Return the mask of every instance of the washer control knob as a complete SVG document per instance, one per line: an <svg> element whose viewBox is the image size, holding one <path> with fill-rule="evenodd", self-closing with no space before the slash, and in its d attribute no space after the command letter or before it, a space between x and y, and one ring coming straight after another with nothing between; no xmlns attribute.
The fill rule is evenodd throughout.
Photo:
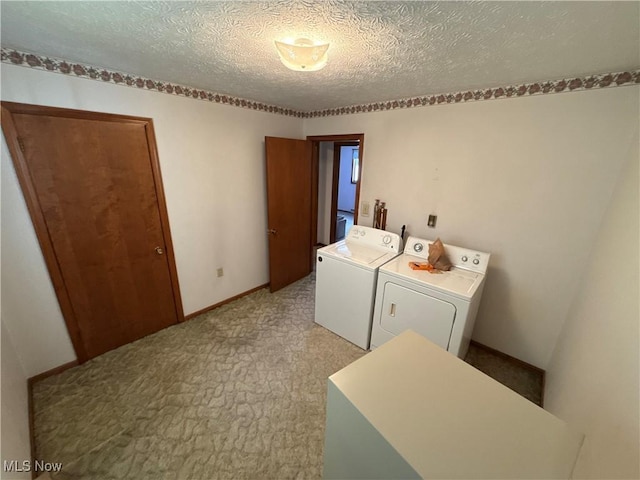
<svg viewBox="0 0 640 480"><path fill-rule="evenodd" d="M461 259L463 262L467 262L468 261L468 257L465 255L464 256L463 255Z"/></svg>
<svg viewBox="0 0 640 480"><path fill-rule="evenodd" d="M423 244L419 243L415 243L417 244L414 244L413 248L415 252L422 252L423 248L424 248Z"/></svg>
<svg viewBox="0 0 640 480"><path fill-rule="evenodd" d="M384 235L382 239L383 243L386 245L390 243L391 241L391 236L389 235Z"/></svg>
<svg viewBox="0 0 640 480"><path fill-rule="evenodd" d="M476 258L476 259L473 260L473 264L476 265L478 265L480 262L480 260Z"/></svg>

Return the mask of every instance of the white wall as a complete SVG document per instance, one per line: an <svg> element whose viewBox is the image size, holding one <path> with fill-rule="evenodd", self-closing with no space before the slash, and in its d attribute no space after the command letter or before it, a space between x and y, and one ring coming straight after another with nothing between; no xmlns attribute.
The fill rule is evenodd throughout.
<svg viewBox="0 0 640 480"><path fill-rule="evenodd" d="M572 304L547 371L545 405L547 409L587 435L575 471L575 478L640 478L640 417L639 322L640 314L638 302L639 283L639 169L638 132L628 154L628 160L608 209L584 274L581 278L579 291Z"/></svg>
<svg viewBox="0 0 640 480"><path fill-rule="evenodd" d="M305 135L364 132L365 141L360 201L374 202L375 197L385 201L389 210L387 228L398 233L405 223L409 234L429 238L440 236L444 242L492 253L485 290L473 337L480 342L542 368L546 368L596 237L597 231L633 135L638 129L638 86L628 87L380 112L308 119L305 123ZM438 215L437 227L431 230L425 225L430 212Z"/></svg>
<svg viewBox="0 0 640 480"><path fill-rule="evenodd" d="M0 216L2 252L1 284L2 312L3 323L19 347L18 352L27 377L30 377L71 361L76 358L44 260L17 179L3 135L0 163L1 197L1 212Z"/></svg>
<svg viewBox="0 0 640 480"><path fill-rule="evenodd" d="M365 132L361 200L371 202L377 197L388 203L388 228L398 232L405 223L410 234L431 238L441 236L444 241L493 253L474 339L541 367L546 368L582 273L633 132L638 130L638 86L590 91L301 120L13 66L2 65L2 99L13 101L151 117L154 121L185 312L191 313L268 281L263 136L301 137L307 135ZM6 326L18 344L27 377L75 359L4 144L2 158L3 285L3 309L10 313ZM439 214L437 229L426 229L426 217L430 212ZM217 267L225 268L225 276L219 279L214 275ZM322 232L328 236L328 215Z"/></svg>
<svg viewBox="0 0 640 480"><path fill-rule="evenodd" d="M267 282L268 278L264 136L302 138L302 119L217 104L3 64L1 100L131 115L153 118L181 289L184 311L188 314ZM7 317L6 327L19 347L18 353L28 377L75 359L68 337L13 169L3 144L2 158L2 291L3 309L12 314ZM225 276L217 279L215 270L224 266Z"/></svg>
<svg viewBox="0 0 640 480"><path fill-rule="evenodd" d="M1 418L1 462L16 460L22 465L23 460L31 460L29 432L27 378L21 365L14 345L5 327L5 315L3 311L1 326ZM31 478L30 473L6 473L2 472L1 478Z"/></svg>

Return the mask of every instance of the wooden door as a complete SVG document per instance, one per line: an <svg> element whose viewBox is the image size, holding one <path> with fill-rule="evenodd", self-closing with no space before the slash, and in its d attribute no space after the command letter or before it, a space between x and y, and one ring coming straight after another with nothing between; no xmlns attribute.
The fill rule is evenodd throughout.
<svg viewBox="0 0 640 480"><path fill-rule="evenodd" d="M311 157L306 140L265 137L267 186L269 251L270 289L274 292L309 274L311 270L312 261L311 256Z"/></svg>
<svg viewBox="0 0 640 480"><path fill-rule="evenodd" d="M176 272L151 119L16 104L2 102L2 126L70 335L78 357L81 362L174 324L183 318Z"/></svg>

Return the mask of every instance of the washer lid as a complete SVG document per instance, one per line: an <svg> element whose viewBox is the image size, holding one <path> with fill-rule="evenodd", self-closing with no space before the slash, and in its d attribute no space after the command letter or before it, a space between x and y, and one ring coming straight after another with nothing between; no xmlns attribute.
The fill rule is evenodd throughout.
<svg viewBox="0 0 640 480"><path fill-rule="evenodd" d="M317 255L325 255L353 264L372 269L376 269L385 263L397 256L397 252L386 249L367 246L350 241L347 239L322 248L317 251Z"/></svg>
<svg viewBox="0 0 640 480"><path fill-rule="evenodd" d="M409 262L424 262L426 259L406 254L402 254L380 268L380 271L408 280L412 282L432 288L457 297L470 302L474 295L484 280L484 275L480 273L471 271L457 267L453 267L450 271L437 274L422 270L414 270L409 267Z"/></svg>

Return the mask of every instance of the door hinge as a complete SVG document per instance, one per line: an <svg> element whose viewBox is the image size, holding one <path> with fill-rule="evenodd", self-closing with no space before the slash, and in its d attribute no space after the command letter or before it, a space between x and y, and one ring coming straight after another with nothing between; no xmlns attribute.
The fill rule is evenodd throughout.
<svg viewBox="0 0 640 480"><path fill-rule="evenodd" d="M25 148L24 143L21 137L17 137L18 144L22 153L25 153Z"/></svg>

